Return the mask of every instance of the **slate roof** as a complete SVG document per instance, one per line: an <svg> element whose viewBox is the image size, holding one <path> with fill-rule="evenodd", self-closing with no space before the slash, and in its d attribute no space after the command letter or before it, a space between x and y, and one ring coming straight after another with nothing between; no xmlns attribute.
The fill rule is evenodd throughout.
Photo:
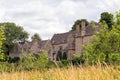
<svg viewBox="0 0 120 80"><path fill-rule="evenodd" d="M95 33L95 31L99 31L101 27L98 23L94 22L95 23L89 23L86 27L86 31L85 36L90 35L96 34ZM93 28L95 25L96 29L96 30ZM94 26L93 27L93 25L94 25Z"/></svg>
<svg viewBox="0 0 120 80"><path fill-rule="evenodd" d="M71 31L69 32L57 34L54 34L54 35L51 40L51 43L54 45L67 43L67 40L70 34L74 35L72 36L75 37L75 31ZM86 27L85 37L86 36L87 36L95 34L95 28L94 30L93 25L96 26L96 31L99 31L101 27L98 23L94 22L95 23L89 23ZM73 45L69 45L71 46L71 50ZM78 35L81 36L81 34Z"/></svg>
<svg viewBox="0 0 120 80"><path fill-rule="evenodd" d="M24 48L30 48L32 46L32 42L24 41L26 42L19 42L19 47ZM46 44L48 41L49 40L43 40L38 43L39 44L39 48L42 49L44 49Z"/></svg>
<svg viewBox="0 0 120 80"><path fill-rule="evenodd" d="M55 45L56 44L62 44L67 43L68 35L69 37L70 32L65 32L67 33L55 34L54 35L52 39L51 38L51 43Z"/></svg>

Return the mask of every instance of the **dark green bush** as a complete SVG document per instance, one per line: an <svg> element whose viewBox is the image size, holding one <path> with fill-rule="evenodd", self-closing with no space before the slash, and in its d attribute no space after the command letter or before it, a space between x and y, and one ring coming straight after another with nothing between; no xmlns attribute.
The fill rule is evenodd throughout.
<svg viewBox="0 0 120 80"><path fill-rule="evenodd" d="M51 61L50 60L47 64L46 68L56 68L57 67L55 63L56 62Z"/></svg>
<svg viewBox="0 0 120 80"><path fill-rule="evenodd" d="M15 57L13 58L9 58L8 62L12 63L16 63L20 61L20 58L19 57Z"/></svg>
<svg viewBox="0 0 120 80"><path fill-rule="evenodd" d="M72 64L75 65L79 65L84 64L86 59L87 59L84 55L84 54L80 55L74 55L73 59L72 60Z"/></svg>
<svg viewBox="0 0 120 80"><path fill-rule="evenodd" d="M58 62L58 67L63 68L63 67L67 67L71 65L71 61L69 60L62 60Z"/></svg>
<svg viewBox="0 0 120 80"><path fill-rule="evenodd" d="M115 54L111 54L109 57L109 62L113 64L119 64L120 66L120 53L113 53Z"/></svg>

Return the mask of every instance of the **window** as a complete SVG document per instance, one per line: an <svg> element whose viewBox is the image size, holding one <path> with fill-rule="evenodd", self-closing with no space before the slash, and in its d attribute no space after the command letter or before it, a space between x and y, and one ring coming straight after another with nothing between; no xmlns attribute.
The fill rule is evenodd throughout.
<svg viewBox="0 0 120 80"><path fill-rule="evenodd" d="M59 50L62 50L64 48L61 46L59 46Z"/></svg>

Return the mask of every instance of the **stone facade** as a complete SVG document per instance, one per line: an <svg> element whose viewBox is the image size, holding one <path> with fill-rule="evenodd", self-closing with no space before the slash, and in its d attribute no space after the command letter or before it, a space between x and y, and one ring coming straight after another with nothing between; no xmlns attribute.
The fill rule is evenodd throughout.
<svg viewBox="0 0 120 80"><path fill-rule="evenodd" d="M97 32L95 31L99 31L101 28L101 26L97 23L93 23L95 24L91 23L86 26L85 25L84 21L83 23L82 21L81 28L76 28L80 30L76 30L75 39L75 53L79 55L82 54L83 50L83 46L84 46L90 43L94 37L92 36ZM92 27L95 26L96 26L96 30ZM79 27L78 25L77 27ZM78 33L78 31L79 31L79 32Z"/></svg>
<svg viewBox="0 0 120 80"><path fill-rule="evenodd" d="M67 59L71 59L73 58L73 54L81 55L83 51L83 45L89 44L92 40L94 38L93 35L97 32L95 31L99 31L101 27L98 23L90 23L86 26L85 27L85 22L82 22L81 25L77 25L76 28L76 30L75 31L71 31L64 33L58 34L54 34L51 40L37 41L39 40L35 39L31 42L25 41L24 43L20 43L15 47L17 48L13 50L10 54L11 57L13 57L17 56L21 57L23 52L27 54L31 54L29 53L36 54L40 54L41 51L46 51L48 54L49 59L52 60L56 60L56 56L58 52L58 51L62 51L62 53L66 52L67 54ZM96 30L92 27L95 26L96 26Z"/></svg>
<svg viewBox="0 0 120 80"><path fill-rule="evenodd" d="M101 27L98 23L91 23L86 26L85 27L85 22L82 22L81 25L77 25L76 27L76 31L72 31L60 34L56 34L52 37L51 41L53 48L53 55L54 53L53 57L55 58L57 54L57 53L60 49L61 48L62 48L62 52L67 52L67 59L72 59L73 55L74 54L81 55L84 49L83 50L83 46L84 46L90 43L94 37L92 36L97 32L95 31L99 31ZM95 30L93 26L96 26L96 30Z"/></svg>
<svg viewBox="0 0 120 80"><path fill-rule="evenodd" d="M30 42L26 41L17 43L13 50L10 52L9 56L12 57L22 57L23 55L36 54L38 55L43 51L49 54L48 55L48 56L51 60L51 53L49 52L52 52L52 48L51 41L49 40L44 40L40 41L36 39L35 39Z"/></svg>
<svg viewBox="0 0 120 80"><path fill-rule="evenodd" d="M71 58L70 54L73 54L71 52L75 50L75 46L74 42L75 40L73 36L74 36L74 32L68 32L60 34L56 34L52 37L51 41L53 48L53 53L52 51L53 55L53 59L55 60L56 58L56 54L57 56L58 51L62 51L62 53L66 52L68 56L68 59L72 59Z"/></svg>

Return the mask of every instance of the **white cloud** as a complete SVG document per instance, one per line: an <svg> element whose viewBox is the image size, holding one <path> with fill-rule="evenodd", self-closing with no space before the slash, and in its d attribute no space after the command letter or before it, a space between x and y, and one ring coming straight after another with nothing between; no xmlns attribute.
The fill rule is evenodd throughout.
<svg viewBox="0 0 120 80"><path fill-rule="evenodd" d="M1 22L7 21L14 22L19 25L23 26L26 31L29 32L30 36L37 32L38 33L41 35L42 39L46 39L51 38L54 33L59 33L67 31L69 31L75 20L85 18L89 20L93 20L98 21L100 17L100 14L104 11L112 12L113 13L119 9L120 9L119 0L82 0L10 0L8 3L8 0L0 0L0 14Z"/></svg>

